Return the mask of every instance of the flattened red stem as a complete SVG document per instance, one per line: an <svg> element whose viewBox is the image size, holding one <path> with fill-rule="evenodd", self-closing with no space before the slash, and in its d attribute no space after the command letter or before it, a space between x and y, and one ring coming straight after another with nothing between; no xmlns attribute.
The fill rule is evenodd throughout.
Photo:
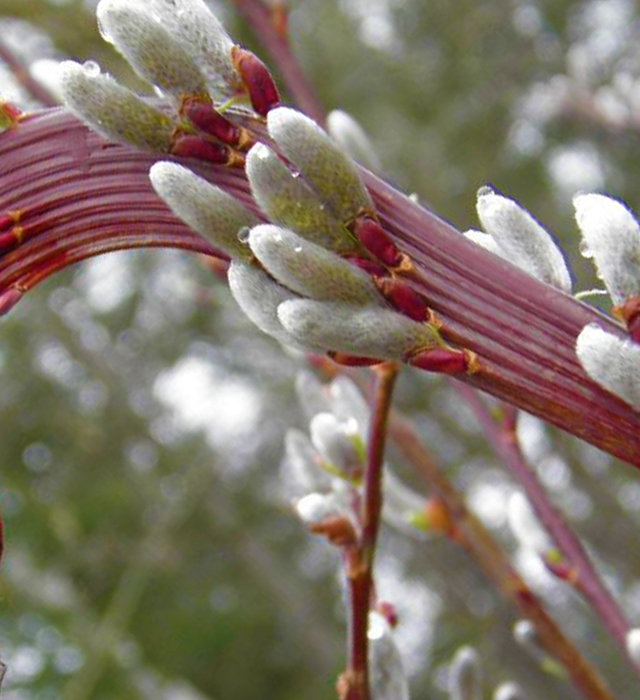
<svg viewBox="0 0 640 700"><path fill-rule="evenodd" d="M242 150L247 150L254 142L247 130L234 124L217 111L213 105L202 97L197 95L190 95L183 99L180 109L180 114L190 120L200 130L226 144Z"/></svg>
<svg viewBox="0 0 640 700"><path fill-rule="evenodd" d="M272 109L280 103L280 97L272 75L267 67L255 54L241 46L236 45L231 48L231 59L243 82L250 99L253 108L256 113L264 117Z"/></svg>

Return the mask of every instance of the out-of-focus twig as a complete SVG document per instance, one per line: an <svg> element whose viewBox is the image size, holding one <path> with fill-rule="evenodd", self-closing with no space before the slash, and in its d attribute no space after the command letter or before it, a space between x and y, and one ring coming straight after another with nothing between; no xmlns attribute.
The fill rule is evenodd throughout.
<svg viewBox="0 0 640 700"><path fill-rule="evenodd" d="M583 546L564 519L552 505L544 489L525 461L517 441L514 422L510 417L505 426L499 425L492 417L486 405L475 390L455 382L456 389L473 410L494 453L523 487L536 515L552 537L571 570L570 583L584 596L618 645L637 676L639 671L628 655L625 637L630 627L621 610L596 571ZM513 413L512 407L508 407L508 413Z"/></svg>
<svg viewBox="0 0 640 700"><path fill-rule="evenodd" d="M558 627L525 582L512 567L508 559L480 521L469 511L461 497L422 444L411 422L396 412L392 412L389 424L389 436L394 442L397 448L422 478L430 491L446 509L452 524L449 537L465 550L476 562L492 582L513 602L519 613L534 624L541 642L546 649L563 667L575 686L590 700L613 700L612 694L594 669Z"/></svg>
<svg viewBox="0 0 640 700"><path fill-rule="evenodd" d="M382 509L382 482L384 455L393 390L399 369L397 363L384 363L373 370L377 380L373 398L360 512L361 535L357 544L346 552L345 563L348 594L348 612L349 620L347 669L340 677L337 688L341 700L370 700L368 666L368 621L373 591L373 565Z"/></svg>
<svg viewBox="0 0 640 700"><path fill-rule="evenodd" d="M28 70L9 48L0 37L0 60L4 62L16 80L27 93L37 102L43 107L54 107L58 105L58 101L49 90L31 76Z"/></svg>

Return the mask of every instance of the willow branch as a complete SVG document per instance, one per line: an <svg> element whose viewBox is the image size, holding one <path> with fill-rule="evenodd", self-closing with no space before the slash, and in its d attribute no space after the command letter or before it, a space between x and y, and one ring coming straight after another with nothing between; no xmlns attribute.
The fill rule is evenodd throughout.
<svg viewBox="0 0 640 700"><path fill-rule="evenodd" d="M413 286L421 291L445 325L448 341L472 350L481 358L484 372L461 376L462 380L555 425L640 468L640 413L591 382L579 365L574 352L575 339L583 326L594 321L610 332L623 335L621 328L611 319L551 287L545 285L466 240L454 228L368 172L362 171L385 227L414 262ZM109 144L60 108L39 113L0 134L0 216L20 211L21 243L0 253L0 294L31 287L28 276L42 269L37 281L65 265L66 257L86 245L91 236L114 237L122 250L137 238L137 245L180 247L215 256L218 252L177 220L154 194L148 179L148 168L157 158L122 145ZM258 213L242 169L192 162L187 164Z"/></svg>
<svg viewBox="0 0 640 700"><path fill-rule="evenodd" d="M389 425L389 435L398 449L423 479L430 492L435 495L445 508L453 525L449 536L473 558L486 575L512 602L520 615L530 620L535 625L541 644L564 668L567 675L588 700L612 700L613 696L603 681L586 659L582 656L549 615L525 582L512 567L508 559L480 521L469 511L461 497L422 445L410 421L393 411Z"/></svg>
<svg viewBox="0 0 640 700"><path fill-rule="evenodd" d="M498 425L477 393L469 387L456 383L459 391L473 410L496 456L522 485L537 516L549 533L571 569L571 582L590 604L623 653L634 673L640 678L640 672L628 655L626 643L626 635L630 627L622 612L595 569L580 541L563 518L552 505L547 494L535 475L526 463L520 449L512 425L506 430Z"/></svg>

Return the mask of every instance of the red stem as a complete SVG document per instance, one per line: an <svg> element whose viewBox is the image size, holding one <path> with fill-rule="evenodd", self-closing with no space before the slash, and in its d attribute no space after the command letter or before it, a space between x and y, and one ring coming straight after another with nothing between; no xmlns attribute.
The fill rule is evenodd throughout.
<svg viewBox="0 0 640 700"><path fill-rule="evenodd" d="M623 335L620 325L569 296L543 284L466 240L451 226L371 174L363 172L385 227L414 261L415 273L410 283L423 294L445 324L447 340L477 352L485 371L461 379L537 416L640 468L640 414L589 380L575 358L574 341L583 326L594 321L610 332ZM152 190L148 180L148 168L157 158L122 145L108 144L61 109L39 113L0 134L0 215L19 209L28 240L0 257L0 294L33 268L47 261L68 236L79 236L78 225L89 235L115 235L127 248L127 236L147 235L147 245L187 247L199 245L213 256L217 252L177 221ZM190 161L189 165L258 213L242 170Z"/></svg>
<svg viewBox="0 0 640 700"><path fill-rule="evenodd" d="M393 390L399 369L397 363L385 363L374 370L377 381L372 404L371 419L369 430L360 517L362 531L358 547L346 552L346 570L349 594L348 664L346 673L341 680L345 687L341 693L342 700L369 700L370 694L368 678L368 621L373 592L373 565L381 515L384 454Z"/></svg>
<svg viewBox="0 0 640 700"><path fill-rule="evenodd" d="M456 388L473 410L495 454L522 485L535 512L540 521L550 534L563 555L576 574L575 585L590 604L620 648L636 676L640 679L640 672L628 655L626 644L626 635L630 627L622 612L596 571L581 543L562 517L551 504L547 494L534 474L525 462L514 433L505 430L495 422L485 404L476 391L456 381Z"/></svg>

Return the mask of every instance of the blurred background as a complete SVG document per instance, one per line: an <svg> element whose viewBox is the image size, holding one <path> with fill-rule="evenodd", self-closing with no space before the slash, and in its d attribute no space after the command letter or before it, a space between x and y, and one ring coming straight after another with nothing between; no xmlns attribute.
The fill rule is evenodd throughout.
<svg viewBox="0 0 640 700"><path fill-rule="evenodd" d="M230 700L317 700L334 697L333 683L344 662L344 612L335 551L306 534L291 512L282 476L283 436L288 427L307 428L294 391L295 376L305 364L249 325L220 283L195 256L162 251L114 254L69 270L31 292L0 324L0 502L6 526L7 552L0 574L0 655L10 669L3 689L6 700ZM589 263L580 256L570 197L578 190L609 192L640 208L640 12L632 0L291 0L290 31L293 48L327 108L348 110L369 133L389 179L462 229L478 226L474 212L476 189L488 183L516 199L557 236L575 273L577 291L598 285ZM500 682L517 680L530 700L579 698L577 692L513 639L514 611L458 548L436 537L420 543L385 528L378 561L379 595L397 605L400 623L396 633L415 699L446 699L447 664L460 645L476 646L482 661L484 697ZM468 408L441 380L405 370L395 403L416 420L425 443L581 650L600 668L620 700L639 698L637 684L588 607L545 571L537 556L516 538L506 519L508 502L519 487L492 457ZM582 537L632 623L640 626L640 478L631 468L525 416L519 428L528 453L551 498ZM95 60L129 84L143 88L95 28L95 3L77 0L0 0L0 39L45 82L60 59ZM265 56L229 3L210 3L236 39ZM0 98L36 107L0 62ZM393 465L418 491L423 488L401 462Z"/></svg>

